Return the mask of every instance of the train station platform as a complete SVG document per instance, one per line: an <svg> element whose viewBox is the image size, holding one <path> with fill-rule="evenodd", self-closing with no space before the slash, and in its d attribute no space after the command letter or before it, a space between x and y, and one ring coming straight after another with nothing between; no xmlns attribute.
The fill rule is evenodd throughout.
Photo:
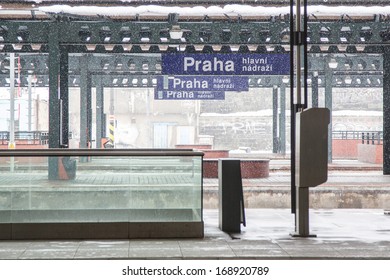
<svg viewBox="0 0 390 280"><path fill-rule="evenodd" d="M204 210L205 230L205 237L201 239L104 240L40 241L0 241L0 259L69 259L73 260L84 259L147 259L151 260L158 259L265 259L274 260L303 259L331 259L358 260L363 259L390 260L390 216L380 209L334 209L328 210L310 209L311 232L318 236L314 238L307 238L291 237L290 233L294 231L294 217L288 209L247 209L247 227L243 227L240 234L228 234L218 229L218 211L214 209Z"/></svg>
<svg viewBox="0 0 390 280"><path fill-rule="evenodd" d="M209 197L217 191L218 183L217 179L204 179L205 207L203 214L205 233L204 238L171 239L91 240L46 240L0 241L0 259L112 259L231 259L264 259L275 260L302 259L359 259L390 260L390 199L386 199L390 192L390 177L382 174L380 166L366 165L351 161L347 163L337 162L332 164L343 168L330 168L328 183L312 190L324 197L326 193L333 194L333 200L340 199L339 195L351 190L368 198L373 194L381 194L379 203L377 198L369 198L377 203L372 207L359 206L345 200L344 207L327 202L329 207L319 207L315 200L311 201L310 216L311 233L316 234L316 238L300 238L289 235L294 231L294 216L288 207L254 207L254 205L246 205L246 217L247 225L240 234L227 234L219 229L217 208L207 204L207 192ZM276 194L282 200L289 201L274 190L280 189L289 192L290 179L287 160L272 161L270 167L274 169L269 178L243 180L244 192L249 193L256 189ZM256 195L251 199L256 201ZM349 198L345 195L342 199Z"/></svg>

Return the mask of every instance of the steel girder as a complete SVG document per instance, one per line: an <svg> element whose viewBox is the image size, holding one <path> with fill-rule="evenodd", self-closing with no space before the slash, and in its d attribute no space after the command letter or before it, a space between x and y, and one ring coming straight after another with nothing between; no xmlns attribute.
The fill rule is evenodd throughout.
<svg viewBox="0 0 390 280"><path fill-rule="evenodd" d="M156 75L161 75L161 56L156 54L70 54L68 66L70 86L79 86L81 57L88 56L88 73L95 76L101 76L105 81L104 86L125 87L137 87L154 86L153 81ZM377 80L382 81L383 65L383 60L382 55L354 54L352 55L317 55L311 54L309 58L309 73L316 74L321 78L326 71L332 71L334 78L334 87L351 87L382 86ZM18 59L16 63L16 77L21 77L14 83L23 86L27 86L28 82L28 76L32 74L35 86L46 86L48 83L48 75L49 71L47 54L30 54L22 53L17 55ZM0 54L0 86L5 86L9 85L9 57L5 54ZM250 87L271 87L274 85L279 85L281 77L269 77L250 77L251 82ZM326 57L330 57L333 64L334 69L329 68L329 59Z"/></svg>
<svg viewBox="0 0 390 280"><path fill-rule="evenodd" d="M161 54L103 54L86 54L88 57L88 69L90 73L97 73L114 74L118 73L143 74L161 74ZM313 55L309 55L308 72L321 72L330 67L328 59L331 59L334 68L333 71L353 72L372 71L383 71L383 60L382 55L354 54L348 55ZM15 57L19 60L15 62L16 70L23 75L34 74L47 74L48 70L48 54L31 54L17 53ZM80 73L80 59L83 55L75 55L69 54L69 73ZM0 53L0 73L6 74L9 73L9 55Z"/></svg>
<svg viewBox="0 0 390 280"><path fill-rule="evenodd" d="M50 25L57 22L59 31L59 44L69 46L69 52L98 52L165 52L170 45L169 51L189 51L184 48L192 45L194 51L204 51L203 46L210 45L216 51L220 51L221 45L226 47L221 51L235 51L241 46L250 46L249 51L263 52L268 51L277 52L289 50L289 21L283 19L258 22L221 22L178 22L183 33L181 39L172 39L170 35L172 24L165 22L147 22L135 21L127 22L105 21L5 21L0 21L0 52L48 52L48 44L50 32ZM309 21L308 41L311 46L309 52L382 52L382 46L390 44L390 21L372 21L330 21L326 22L314 21Z"/></svg>
<svg viewBox="0 0 390 280"><path fill-rule="evenodd" d="M92 86L95 87L100 79L104 87L142 88L152 87L156 87L156 75L122 74L111 75L99 74L92 74ZM362 73L358 74L358 73L346 75L345 73L334 73L332 76L332 88L376 88L383 87L383 74ZM278 76L252 76L248 78L249 80L249 88L271 88L274 86L280 86L283 82L284 77ZM49 87L49 79L48 75L41 75L34 75L32 86L37 87ZM68 83L69 87L80 87L80 75L71 74L68 78ZM0 87L9 87L9 77L5 75L0 75ZM17 80L15 85L22 87L28 87L28 82L27 77L22 79L19 84ZM318 74L319 81L318 86L321 87L325 87L325 81L324 74ZM309 77L309 86L311 86L312 77Z"/></svg>

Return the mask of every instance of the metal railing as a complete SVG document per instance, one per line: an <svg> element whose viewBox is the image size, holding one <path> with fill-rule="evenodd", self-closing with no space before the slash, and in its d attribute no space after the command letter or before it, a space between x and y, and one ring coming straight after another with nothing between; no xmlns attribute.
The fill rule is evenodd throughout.
<svg viewBox="0 0 390 280"><path fill-rule="evenodd" d="M362 144L381 144L383 140L383 131L332 131L332 139L353 140L362 140ZM20 143L26 145L48 145L48 131L16 131L15 134L15 140L16 144ZM0 145L7 145L10 140L10 131L0 131ZM71 132L69 135L69 139L73 138ZM153 149L154 152L158 150ZM76 151L82 151L80 149ZM115 149L116 151L119 149Z"/></svg>
<svg viewBox="0 0 390 280"><path fill-rule="evenodd" d="M383 131L333 131L332 135L332 139L351 140L361 140L363 145L364 144L381 144L383 141Z"/></svg>
<svg viewBox="0 0 390 280"><path fill-rule="evenodd" d="M16 131L14 135L15 142L16 144L31 145L44 145L48 144L48 132L46 131ZM9 143L10 139L10 132L8 131L0 131L0 140L2 145L6 145Z"/></svg>
<svg viewBox="0 0 390 280"><path fill-rule="evenodd" d="M377 132L367 132L362 134L362 144L370 144L375 145L373 144L380 145L382 142L383 144L383 132L379 131L375 131Z"/></svg>

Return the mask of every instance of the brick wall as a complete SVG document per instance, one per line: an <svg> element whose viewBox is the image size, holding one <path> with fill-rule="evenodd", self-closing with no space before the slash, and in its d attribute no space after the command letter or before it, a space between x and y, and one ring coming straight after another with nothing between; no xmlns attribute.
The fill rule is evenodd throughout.
<svg viewBox="0 0 390 280"><path fill-rule="evenodd" d="M332 144L332 157L336 159L338 158L347 159L357 159L358 153L358 146L361 142L361 140L355 139L333 139Z"/></svg>

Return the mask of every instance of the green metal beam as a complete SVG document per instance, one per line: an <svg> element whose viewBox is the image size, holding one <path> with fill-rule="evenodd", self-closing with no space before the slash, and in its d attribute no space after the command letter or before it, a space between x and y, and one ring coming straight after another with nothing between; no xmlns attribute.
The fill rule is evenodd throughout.
<svg viewBox="0 0 390 280"><path fill-rule="evenodd" d="M333 98L332 90L333 88L333 84L334 78L331 69L327 69L325 73L325 82L324 80L325 88L325 108L328 108L330 112L330 122L328 128L328 162L331 163L332 161L332 124Z"/></svg>
<svg viewBox="0 0 390 280"><path fill-rule="evenodd" d="M96 79L96 96L95 100L96 104L96 139L96 148L101 148L101 144L102 138L106 135L102 134L104 133L104 123L105 125L104 118L104 89L103 84L101 79Z"/></svg>
<svg viewBox="0 0 390 280"><path fill-rule="evenodd" d="M153 79L161 73L161 54L90 54L86 62L88 65L88 72L93 75L105 76L105 86L135 87L154 86ZM354 54L345 55L335 54L311 54L309 58L309 73L315 72L319 73L321 86L322 77L329 66L329 58L333 63L334 79L332 83L333 87L373 87L382 85L383 61L382 55ZM28 76L32 75L36 78L33 84L37 86L48 86L48 79L44 77L49 74L48 61L48 55L32 53L28 54L23 53L16 56L20 56L20 85L25 87L28 83ZM69 54L68 58L69 86L79 86L80 80L81 66L79 60L81 54ZM9 85L9 61L6 54L0 54L0 86L5 86ZM250 81L251 87L271 87L275 84L279 84L279 77L259 77L251 76ZM61 53L67 53L67 48L61 46Z"/></svg>
<svg viewBox="0 0 390 280"><path fill-rule="evenodd" d="M80 64L82 65L81 69L80 84L80 139L79 148L89 148L90 143L92 136L92 111L91 86L92 88L91 80L91 76L88 70L87 56L82 56L78 59L80 59Z"/></svg>
<svg viewBox="0 0 390 280"><path fill-rule="evenodd" d="M48 144L49 148L60 148L60 95L59 91L60 83L60 64L61 60L59 40L59 32L57 24L50 25L49 31L51 35L49 39L49 45L50 51L48 59L49 73L49 123ZM50 180L54 180L58 179L58 170L59 170L57 157L50 157L49 160L48 173L48 177Z"/></svg>
<svg viewBox="0 0 390 280"><path fill-rule="evenodd" d="M274 153L278 153L279 151L278 126L278 88L275 84L272 89L272 106L273 110L272 125L272 140L273 138L272 145L272 152Z"/></svg>
<svg viewBox="0 0 390 280"><path fill-rule="evenodd" d="M287 154L286 153L286 84L282 82L279 87L280 103L279 124L279 141L280 147L279 145L280 150L278 151L283 155Z"/></svg>
<svg viewBox="0 0 390 280"><path fill-rule="evenodd" d="M113 76L101 74L96 74L92 76L92 86L96 88L99 78L105 87L140 88L152 87L156 87L156 79L157 75L137 74L117 74ZM383 87L383 75L380 73L373 74L367 73L359 73L351 74L338 72L333 74L332 83L332 88L379 88ZM281 85L283 77L279 76L251 76L249 79L249 88L271 88L275 85ZM49 87L49 77L46 75L34 75L33 87ZM68 78L69 87L80 87L80 75L71 74ZM9 77L5 74L0 74L0 87L9 87ZM319 74L318 79L318 87L325 87L325 79L323 74ZM28 87L28 81L27 78L22 80L21 87ZM309 84L312 83L312 78L309 77Z"/></svg>
<svg viewBox="0 0 390 280"><path fill-rule="evenodd" d="M59 40L59 32L57 24L53 23L50 27L50 34L51 34L49 43L50 51L48 58L49 80L49 141L48 139L49 148L60 148L60 116L58 113L60 110L59 81L60 83L60 64L61 60Z"/></svg>
<svg viewBox="0 0 390 280"><path fill-rule="evenodd" d="M88 68L91 73L100 74L108 74L112 75L124 73L137 74L157 74L161 73L161 54L95 54L89 56L88 62ZM309 71L323 71L329 66L326 58L330 57L337 65L334 71L350 72L383 71L383 60L382 55L370 55L361 53L359 54L342 55L338 54L310 54L308 63ZM48 55L44 54L30 53L31 54L16 53L16 56L20 56L20 71L21 75L36 74L48 74ZM75 74L80 73L79 55L69 54L69 68L70 74ZM0 54L0 73L9 73L7 54ZM60 48L66 52L66 48Z"/></svg>
<svg viewBox="0 0 390 280"><path fill-rule="evenodd" d="M37 51L46 52L49 41L50 25L57 24L59 31L59 43L70 47L72 52L114 52L151 51L148 49L144 50L139 46L153 45L154 47L163 46L179 45L184 47L190 45L238 46L242 45L265 46L280 46L286 48L289 44L289 22L282 20L270 20L258 22L232 21L195 22L183 21L178 23L183 32L182 39L172 39L169 32L173 25L165 21L156 21L152 22L134 21L123 22L119 21L72 21L66 20L58 21L24 21L2 20L0 27L3 47L0 52L18 51L29 52ZM382 52L382 46L390 44L390 37L389 22L369 20L365 21L326 21L308 21L308 41L311 46L333 46L330 50L317 48L321 52L361 52ZM365 46L366 49L358 50L359 46ZM378 48L366 48L371 46L378 46ZM349 46L348 50L341 50ZM314 52L310 47L310 51Z"/></svg>
<svg viewBox="0 0 390 280"><path fill-rule="evenodd" d="M69 147L69 114L66 112L69 112L69 58L68 53L66 49L60 47L60 75L59 73L60 79L60 110L61 114L60 119L61 117L60 124L60 143L61 147Z"/></svg>
<svg viewBox="0 0 390 280"><path fill-rule="evenodd" d="M384 72L383 95L383 175L390 175L390 105L389 107L390 101L390 47L386 47L384 55Z"/></svg>

